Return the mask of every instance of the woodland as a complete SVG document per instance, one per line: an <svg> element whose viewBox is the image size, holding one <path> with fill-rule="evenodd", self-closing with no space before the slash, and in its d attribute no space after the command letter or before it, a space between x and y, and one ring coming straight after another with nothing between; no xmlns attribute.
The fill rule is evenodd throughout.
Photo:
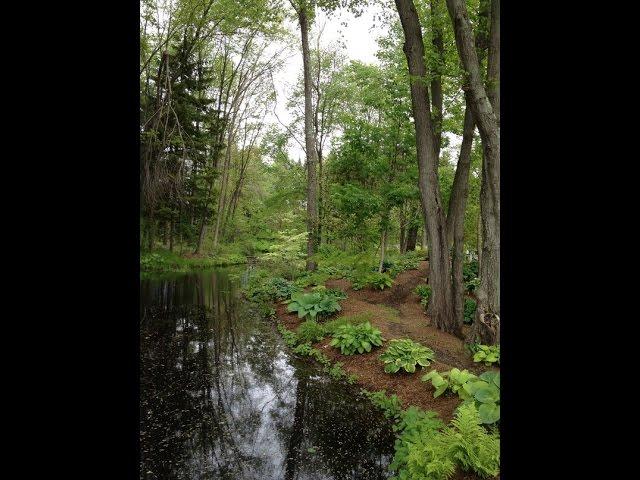
<svg viewBox="0 0 640 480"><path fill-rule="evenodd" d="M323 366L333 375L363 388L371 402L396 424L395 453L389 474L399 479L499 478L500 456L500 0L140 0L140 268L142 278L238 265L249 269L242 293L265 321L272 321L291 352ZM326 40L329 25L374 11L375 63L350 58L350 44ZM283 75L296 57L300 67L283 84Z"/></svg>

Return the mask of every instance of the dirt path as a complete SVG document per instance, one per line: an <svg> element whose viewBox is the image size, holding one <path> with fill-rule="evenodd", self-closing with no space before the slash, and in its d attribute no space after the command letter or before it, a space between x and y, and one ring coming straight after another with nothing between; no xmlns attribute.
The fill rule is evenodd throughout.
<svg viewBox="0 0 640 480"><path fill-rule="evenodd" d="M354 292L348 280L343 279L326 281L327 288L341 288L349 297L341 302L342 307L341 316L369 313L372 325L380 329L386 341L395 338L409 338L431 348L435 353L436 360L428 367L413 374L402 373L388 374L384 372L382 363L378 358L386 346L376 349L369 353L349 356L341 355L338 350L329 346L330 338L326 338L314 346L322 351L333 361L341 361L346 372L358 375L358 384L369 390L386 390L389 395L396 394L405 408L411 405L438 412L444 421L450 421L459 402L458 396L443 396L433 399L434 390L430 383L420 381L421 376L434 368L440 371L449 370L453 367L465 368L478 374L485 370L482 366L472 362L469 352L464 349L463 341L452 335L440 331L430 325L430 320L420 303L420 298L413 291L418 284L425 283L429 264L423 260L417 270L409 270L397 275L392 288L381 291L366 289ZM277 305L277 315L289 330L295 330L301 322L297 315L288 313L284 305Z"/></svg>

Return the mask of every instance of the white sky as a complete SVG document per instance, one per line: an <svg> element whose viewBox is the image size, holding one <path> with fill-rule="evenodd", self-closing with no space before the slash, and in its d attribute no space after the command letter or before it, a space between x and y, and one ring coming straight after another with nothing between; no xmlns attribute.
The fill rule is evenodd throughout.
<svg viewBox="0 0 640 480"><path fill-rule="evenodd" d="M379 63L375 56L377 49L376 38L382 33L379 28L371 28L374 24L374 15L380 12L381 7L376 5L366 8L361 16L356 18L353 14L342 10L335 12L328 17L325 13L318 9L311 33L311 38L315 39L320 28L324 27L321 38L321 45L326 47L331 44L341 44L345 46L344 52L349 60L358 60L368 63ZM293 34L296 42L292 47L285 66L274 78L276 84L277 98L275 109L278 118L274 115L268 116L268 121L281 126L277 119L288 126L292 117L286 108L286 103L297 80L302 75L302 58L299 26L297 22L290 21L288 25L289 29ZM304 151L294 139L289 142L289 156L296 161L304 161ZM304 139L300 137L299 142L304 143ZM347 23L348 27L344 27L343 23Z"/></svg>

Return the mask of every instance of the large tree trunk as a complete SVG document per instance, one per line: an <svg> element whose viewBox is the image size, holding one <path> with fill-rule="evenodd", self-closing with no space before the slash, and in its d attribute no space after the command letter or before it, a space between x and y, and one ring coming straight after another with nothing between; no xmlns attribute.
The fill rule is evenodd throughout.
<svg viewBox="0 0 640 480"><path fill-rule="evenodd" d="M308 15L304 5L300 5L297 13L301 31L301 36L303 59L304 87L305 101L305 140L307 175L307 229L308 233L306 270L312 271L316 269L316 264L312 257L316 250L318 226L318 208L317 193L318 185L316 172L317 154L315 143L315 135L313 125L312 90L310 66L310 56L308 34L309 26Z"/></svg>
<svg viewBox="0 0 640 480"><path fill-rule="evenodd" d="M467 106L465 111L462 142L454 179L447 218L447 234L449 246L453 241L452 268L452 282L455 318L461 327L464 321L464 283L463 278L464 250L464 216L468 195L468 182L471 160L471 155L475 126L470 108Z"/></svg>
<svg viewBox="0 0 640 480"><path fill-rule="evenodd" d="M406 242L406 246L405 251L414 251L416 246L418 230L418 226L411 226L408 230Z"/></svg>
<svg viewBox="0 0 640 480"><path fill-rule="evenodd" d="M424 45L418 15L412 0L395 0L396 5L403 28L405 39L404 49L409 69L413 114L415 123L418 165L422 208L428 233L430 249L430 277L429 281L433 293L428 312L432 320L432 324L444 331L461 335L461 330L453 313L453 306L450 265L447 241L445 216L441 199L438 178L438 160L431 118L428 90L425 84L426 70L424 59Z"/></svg>
<svg viewBox="0 0 640 480"><path fill-rule="evenodd" d="M470 105L481 136L484 154L481 193L481 206L483 242L480 276L481 282L477 292L478 304L475 320L467 341L473 343L494 344L499 343L500 323L500 195L500 137L498 117L495 113L483 83L477 54L467 13L466 4L463 0L447 0L447 7L453 24L458 52L467 75ZM488 64L493 79L499 79L499 62L496 58L499 54L499 0L492 0L489 54ZM499 87L496 83L489 89L499 105Z"/></svg>

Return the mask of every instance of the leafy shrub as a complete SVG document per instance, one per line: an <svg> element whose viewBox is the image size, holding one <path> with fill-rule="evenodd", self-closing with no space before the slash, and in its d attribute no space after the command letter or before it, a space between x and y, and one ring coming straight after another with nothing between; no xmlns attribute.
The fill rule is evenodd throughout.
<svg viewBox="0 0 640 480"><path fill-rule="evenodd" d="M419 268L419 264L423 259L421 253L413 251L404 254L394 259L394 262L392 266L389 270L389 273L394 277L398 274L404 271L408 270L417 269Z"/></svg>
<svg viewBox="0 0 640 480"><path fill-rule="evenodd" d="M363 275L361 274L352 279L352 288L355 290L359 290L365 287L369 287L382 290L385 288L389 288L393 285L393 281L391 277L386 273L371 272Z"/></svg>
<svg viewBox="0 0 640 480"><path fill-rule="evenodd" d="M386 390L371 392L364 389L361 392L377 407L383 410L384 416L389 419L399 420L402 414L402 406L396 394L387 397Z"/></svg>
<svg viewBox="0 0 640 480"><path fill-rule="evenodd" d="M277 328L283 337L286 344L290 347L294 347L298 342L298 338L295 332L289 330L282 324L278 323Z"/></svg>
<svg viewBox="0 0 640 480"><path fill-rule="evenodd" d="M466 382L463 386L464 393L468 395L467 401L473 400L473 402L476 406L482 423L491 424L500 420L500 372L488 371L483 373L480 377Z"/></svg>
<svg viewBox="0 0 640 480"><path fill-rule="evenodd" d="M500 346L491 346L476 344L470 346L471 351L473 354L473 360L475 363L482 362L487 366L491 366L493 363L500 365Z"/></svg>
<svg viewBox="0 0 640 480"><path fill-rule="evenodd" d="M371 326L370 322L366 322L358 325L346 324L338 327L333 335L333 339L330 343L330 345L340 349L342 355L351 355L357 352L361 354L365 352L370 352L373 346L381 346L383 341L380 330Z"/></svg>
<svg viewBox="0 0 640 480"><path fill-rule="evenodd" d="M471 293L475 291L476 291L480 284L480 279L476 277L471 280L467 282L465 282L465 288L467 292Z"/></svg>
<svg viewBox="0 0 640 480"><path fill-rule="evenodd" d="M463 265L463 281L465 285L465 289L470 293L476 290L479 285L480 281L478 277L479 273L479 266L477 260L473 260L468 262Z"/></svg>
<svg viewBox="0 0 640 480"><path fill-rule="evenodd" d="M432 289L430 285L424 284L420 284L415 287L414 292L421 297L421 303L425 308L427 307L432 294Z"/></svg>
<svg viewBox="0 0 640 480"><path fill-rule="evenodd" d="M347 294L339 288L327 288L323 285L312 287L311 291L323 293L327 295L333 296L336 300L343 300L347 298Z"/></svg>
<svg viewBox="0 0 640 480"><path fill-rule="evenodd" d="M498 432L489 433L483 428L479 411L473 403L465 403L458 408L454 418L451 422L452 427L447 427L443 433L444 444L450 457L456 461L465 471L473 471L485 478L497 476L499 472L500 460L500 444Z"/></svg>
<svg viewBox="0 0 640 480"><path fill-rule="evenodd" d="M322 340L325 335L325 331L324 327L313 320L307 320L298 326L297 331L298 338L303 342L310 342L314 343Z"/></svg>
<svg viewBox="0 0 640 480"><path fill-rule="evenodd" d="M384 371L388 373L396 373L402 368L409 373L415 373L417 364L423 367L430 365L430 361L434 359L435 355L431 349L409 339L395 339L390 342L388 349L379 358L385 363Z"/></svg>
<svg viewBox="0 0 640 480"><path fill-rule="evenodd" d="M341 310L341 306L334 297L323 292L315 292L311 293L295 293L288 302L288 312L297 312L300 319L308 316L313 320L319 315L329 315Z"/></svg>
<svg viewBox="0 0 640 480"><path fill-rule="evenodd" d="M333 335L341 325L351 324L355 325L371 321L372 315L368 312L363 313L350 316L346 316L340 317L336 319L325 322L323 325L326 335Z"/></svg>
<svg viewBox="0 0 640 480"><path fill-rule="evenodd" d="M452 368L451 371L438 373L436 370L432 370L421 378L422 381L430 381L435 389L433 396L435 398L441 395L448 389L452 392L458 394L464 400L471 398L462 387L467 381L478 378L474 374L465 369L462 371L456 368Z"/></svg>
<svg viewBox="0 0 640 480"><path fill-rule="evenodd" d="M464 323L469 324L473 323L474 318L477 306L477 302L472 299L466 298L464 306Z"/></svg>
<svg viewBox="0 0 640 480"><path fill-rule="evenodd" d="M330 277L328 274L319 272L305 272L298 277L295 281L296 285L301 288L305 288L309 286L319 286L324 284Z"/></svg>

